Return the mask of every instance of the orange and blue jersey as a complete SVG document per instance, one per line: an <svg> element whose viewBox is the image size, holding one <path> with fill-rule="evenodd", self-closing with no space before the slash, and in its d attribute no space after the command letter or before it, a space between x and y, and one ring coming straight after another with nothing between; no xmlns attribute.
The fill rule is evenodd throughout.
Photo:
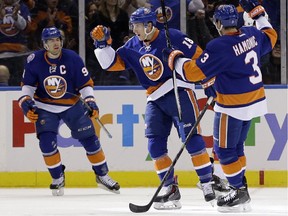
<svg viewBox="0 0 288 216"><path fill-rule="evenodd" d="M79 99L79 90L87 86L93 87L93 82L81 58L73 51L66 49L62 49L61 55L56 59L51 59L47 56L47 52L44 50L37 51L27 57L27 62L24 71L22 81L22 86L29 86L36 89L35 92L34 97L36 104L39 108L48 108L52 106L57 110L57 106L64 106L69 107L75 104Z"/></svg>
<svg viewBox="0 0 288 216"><path fill-rule="evenodd" d="M253 27L242 27L238 32L216 38L207 44L206 49L197 60L180 59L176 64L176 71L185 79L193 82L216 77L214 85L217 93L216 103L214 109L217 112L225 113L235 118L243 120L249 120L255 117L266 114L267 110L266 100L260 67L260 58L272 50L276 42L277 35L273 28L267 28L261 31Z"/></svg>
<svg viewBox="0 0 288 216"><path fill-rule="evenodd" d="M134 71L140 83L147 91L147 95L150 95L161 87L164 89L160 94L161 96L173 89L172 76L172 72L167 63L162 63L162 50L167 46L166 42L165 31L157 29L148 46L146 45L135 36L133 37L117 50L114 59L106 69L109 71L118 71L130 68ZM195 59L200 56L202 49L184 34L178 30L174 29L169 29L169 33L172 45L176 48L181 50L185 55L193 59ZM183 81L179 75L179 80L178 87L189 88L194 85ZM99 62L108 62L103 55L97 56ZM104 48L103 50L99 50L100 53L104 52Z"/></svg>

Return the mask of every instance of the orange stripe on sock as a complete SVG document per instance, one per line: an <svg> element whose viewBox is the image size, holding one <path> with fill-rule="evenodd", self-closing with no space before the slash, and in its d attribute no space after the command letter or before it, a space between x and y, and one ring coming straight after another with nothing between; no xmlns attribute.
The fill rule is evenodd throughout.
<svg viewBox="0 0 288 216"><path fill-rule="evenodd" d="M246 156L245 155L240 157L239 158L239 159L243 168L246 167Z"/></svg>
<svg viewBox="0 0 288 216"><path fill-rule="evenodd" d="M170 157L166 155L166 156L160 158L154 161L154 166L156 171L159 171L167 168L170 167L171 163L172 165L172 161Z"/></svg>
<svg viewBox="0 0 288 216"><path fill-rule="evenodd" d="M210 160L209 156L207 152L205 152L203 153L198 155L192 156L192 162L195 168L196 167L201 166L210 162Z"/></svg>
<svg viewBox="0 0 288 216"><path fill-rule="evenodd" d="M99 163L105 160L105 155L103 151L104 150L101 150L95 154L91 155L87 155L89 161L93 164Z"/></svg>
<svg viewBox="0 0 288 216"><path fill-rule="evenodd" d="M237 173L241 171L242 169L242 165L240 161L241 160L238 160L233 163L225 165L221 165L224 173L228 175L232 175Z"/></svg>
<svg viewBox="0 0 288 216"><path fill-rule="evenodd" d="M58 151L56 154L49 156L44 156L44 160L46 165L50 167L51 166L53 166L59 163L60 163L61 159L60 154Z"/></svg>

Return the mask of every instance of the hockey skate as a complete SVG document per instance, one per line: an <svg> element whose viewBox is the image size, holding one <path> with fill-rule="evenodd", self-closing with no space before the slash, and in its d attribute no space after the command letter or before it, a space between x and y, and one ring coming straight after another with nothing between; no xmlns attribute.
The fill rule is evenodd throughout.
<svg viewBox="0 0 288 216"><path fill-rule="evenodd" d="M154 199L154 208L158 210L165 210L180 209L182 206L180 200L181 199L181 195L177 184L170 184L166 189L165 194L158 196Z"/></svg>
<svg viewBox="0 0 288 216"><path fill-rule="evenodd" d="M120 194L120 185L109 176L108 175L107 173L106 175L102 176L98 176L97 174L96 179L97 184L98 182L98 187L99 187L105 190L118 194Z"/></svg>
<svg viewBox="0 0 288 216"><path fill-rule="evenodd" d="M59 177L61 178L55 179L52 180L52 184L50 184L50 188L52 191L52 195L55 196L63 196L64 194L65 178L65 172L64 174L65 167L66 166L62 165L63 172L62 176Z"/></svg>
<svg viewBox="0 0 288 216"><path fill-rule="evenodd" d="M230 190L228 181L226 179L222 179L219 177L213 174L212 179L212 180L214 183L212 185L215 192L216 197L217 197L224 194L225 193L229 192ZM201 184L199 181L196 185L198 188L202 190Z"/></svg>
<svg viewBox="0 0 288 216"><path fill-rule="evenodd" d="M212 181L205 183L201 183L201 187L203 192L204 197L206 202L210 202L211 205L214 206L214 201L216 197L213 187L214 182Z"/></svg>
<svg viewBox="0 0 288 216"><path fill-rule="evenodd" d="M221 212L246 212L251 211L251 208L250 203L251 199L248 192L248 186L247 188L246 178L244 177L243 181L244 185L240 188L236 188L232 186L229 187L231 188L229 192L229 193L218 198L217 204L218 206L218 211Z"/></svg>

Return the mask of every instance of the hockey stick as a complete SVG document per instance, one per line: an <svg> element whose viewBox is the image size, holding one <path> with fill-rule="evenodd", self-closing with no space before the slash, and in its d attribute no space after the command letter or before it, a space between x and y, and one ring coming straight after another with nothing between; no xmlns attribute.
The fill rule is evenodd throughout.
<svg viewBox="0 0 288 216"><path fill-rule="evenodd" d="M92 112L91 108L89 106L84 100L81 96L74 94L75 93L66 92L66 93L74 96L78 98L79 98L79 99L85 106L88 110L90 112ZM97 123L100 125L100 126L105 132L109 138L112 138L112 135L111 134L106 128L99 118L96 118Z"/></svg>
<svg viewBox="0 0 288 216"><path fill-rule="evenodd" d="M178 115L178 119L176 119L178 122L179 132L182 142L186 141L185 140L185 136L182 119L182 113L179 96L177 84L176 73L175 69L174 68L172 75L173 79L173 86L176 103ZM168 48L172 49L172 48L169 31L168 27L168 23L166 13L165 5L164 0L161 0L161 4L163 19L163 23L165 31L165 34L167 46Z"/></svg>
<svg viewBox="0 0 288 216"><path fill-rule="evenodd" d="M191 129L184 143L183 143L181 148L175 157L168 171L167 171L160 184L149 203L146 205L142 206L129 203L129 208L132 212L137 213L141 213L146 212L149 210L153 203L155 198L156 198L163 186L165 181L166 181L171 172L178 160L184 149L189 141L196 131L196 129L205 113L210 105L212 105L214 99L213 97L209 97L203 109L197 119L195 123Z"/></svg>

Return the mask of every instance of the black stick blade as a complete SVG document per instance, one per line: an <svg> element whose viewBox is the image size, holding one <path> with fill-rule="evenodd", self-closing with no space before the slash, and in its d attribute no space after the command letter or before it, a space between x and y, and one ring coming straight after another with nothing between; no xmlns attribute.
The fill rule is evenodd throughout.
<svg viewBox="0 0 288 216"><path fill-rule="evenodd" d="M129 202L129 207L130 211L131 211L135 213L140 213L147 212L150 208L152 204L152 202L146 205L142 206L141 206L130 203Z"/></svg>

